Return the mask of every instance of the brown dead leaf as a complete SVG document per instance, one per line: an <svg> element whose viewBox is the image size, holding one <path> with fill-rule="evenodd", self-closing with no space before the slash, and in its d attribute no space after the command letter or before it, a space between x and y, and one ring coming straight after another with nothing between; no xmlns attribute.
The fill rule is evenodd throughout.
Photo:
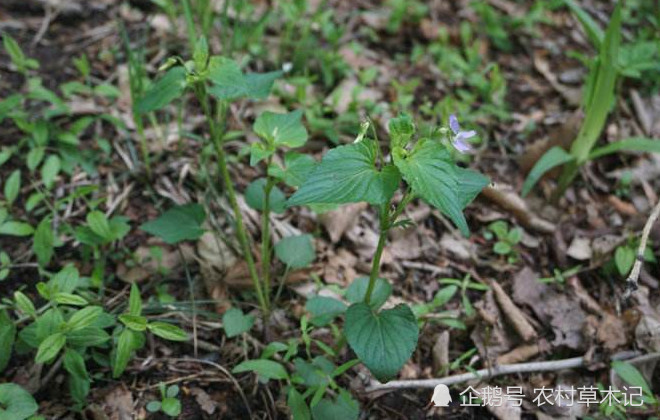
<svg viewBox="0 0 660 420"><path fill-rule="evenodd" d="M560 293L553 288L537 281L538 277L530 268L526 267L515 276L513 287L513 298L516 303L528 306L540 321L551 328L555 335L553 345L558 347L563 346L576 350L584 350L586 345L583 335L583 325L586 319L586 314L582 309L577 299L564 293Z"/></svg>
<svg viewBox="0 0 660 420"><path fill-rule="evenodd" d="M593 257L593 252L591 246L591 242L588 238L574 237L567 251L567 255L576 260L581 261L589 260Z"/></svg>
<svg viewBox="0 0 660 420"><path fill-rule="evenodd" d="M507 333L503 321L502 313L496 304L493 291L489 290L474 306L483 321L478 323L472 332L470 337L477 348L480 354L488 364L493 364L500 355L506 353L513 347L512 340Z"/></svg>
<svg viewBox="0 0 660 420"><path fill-rule="evenodd" d="M432 349L433 365L433 370L435 373L443 371L444 368L450 364L449 356L449 343L450 335L449 331L445 330L439 334Z"/></svg>
<svg viewBox="0 0 660 420"><path fill-rule="evenodd" d="M539 53L535 51L533 59L534 65L536 69L548 82L556 91L562 95L562 96L570 106L576 107L581 104L582 92L581 88L566 86L559 82L556 75L551 70L549 61Z"/></svg>
<svg viewBox="0 0 660 420"><path fill-rule="evenodd" d="M127 389L125 385L121 384L112 389L105 397L104 402L104 410L111 420L131 420L134 409L134 403L132 393Z"/></svg>
<svg viewBox="0 0 660 420"><path fill-rule="evenodd" d="M510 298L502 288L496 281L492 281L490 284L500 308L511 324L522 339L526 342L528 342L537 338L536 332L527 319L524 313L514 304Z"/></svg>
<svg viewBox="0 0 660 420"><path fill-rule="evenodd" d="M598 341L602 344L604 348L611 352L625 346L628 342L627 331L623 322L621 319L613 315L606 313L598 326L597 337Z"/></svg>
<svg viewBox="0 0 660 420"><path fill-rule="evenodd" d="M211 416L216 411L217 405L213 400L203 389L195 387L195 388L191 389L191 393L195 398L196 401L202 410Z"/></svg>
<svg viewBox="0 0 660 420"><path fill-rule="evenodd" d="M368 207L368 203L356 203L345 205L338 209L327 212L319 215L319 219L325 228L333 244L338 242L347 230L353 226L359 218L360 213Z"/></svg>

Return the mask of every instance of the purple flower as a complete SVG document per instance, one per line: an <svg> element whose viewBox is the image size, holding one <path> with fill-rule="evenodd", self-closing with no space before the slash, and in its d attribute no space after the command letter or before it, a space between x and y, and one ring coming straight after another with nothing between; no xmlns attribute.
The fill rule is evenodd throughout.
<svg viewBox="0 0 660 420"><path fill-rule="evenodd" d="M449 118L449 124L450 128L454 135L453 145L460 153L465 153L472 150L472 146L466 141L473 137L477 134L475 130L466 131L462 131L456 116L452 114Z"/></svg>

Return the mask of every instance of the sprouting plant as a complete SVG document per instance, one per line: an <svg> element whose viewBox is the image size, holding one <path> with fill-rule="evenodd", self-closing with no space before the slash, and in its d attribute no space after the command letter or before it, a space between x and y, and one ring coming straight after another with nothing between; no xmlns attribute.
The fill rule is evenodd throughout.
<svg viewBox="0 0 660 420"><path fill-rule="evenodd" d="M581 267L580 264L576 266L566 270L562 270L557 268L553 269L553 275L550 277L540 278L536 280L539 282L548 284L553 283L561 287L565 285L567 279L575 275L580 271Z"/></svg>
<svg viewBox="0 0 660 420"><path fill-rule="evenodd" d="M612 268L612 265L620 275L624 276L628 274L632 268L635 261L637 252L639 245L639 238L631 238L616 248L614 254L614 259L604 266L606 272ZM652 249L652 245L648 242L643 255L644 261L651 263L658 263Z"/></svg>
<svg viewBox="0 0 660 420"><path fill-rule="evenodd" d="M461 319L452 314L448 311L437 311L451 300L459 289L459 287L455 285L449 285L439 290L431 301L427 303L416 304L412 306L412 310L418 320L421 323L425 321L443 324L452 328L465 329L467 328Z"/></svg>
<svg viewBox="0 0 660 420"><path fill-rule="evenodd" d="M558 166L564 165L557 187L553 194L553 200L559 198L577 175L580 167L588 161L623 150L653 152L660 152L660 146L657 141L643 138L632 138L616 141L602 147L594 148L604 127L608 115L614 103L617 80L621 72L619 64L621 48L621 1L616 5L608 27L604 34L598 25L581 9L573 1L565 0L582 24L590 39L598 50L598 56L591 61L583 99L583 106L585 110L585 119L577 136L573 141L569 152L558 146L549 149L536 163L530 172L522 188L522 194L526 196L545 173Z"/></svg>
<svg viewBox="0 0 660 420"><path fill-rule="evenodd" d="M177 417L180 415L182 407L181 402L178 398L179 392L179 387L175 385L166 386L163 382L159 383L159 388L161 396L161 400L153 400L146 404L147 411L154 413L161 411L171 417Z"/></svg>
<svg viewBox="0 0 660 420"><path fill-rule="evenodd" d="M0 372L6 368L13 350L27 352L36 351L34 358L36 363L51 364L59 359L68 374L68 383L70 394L77 406L84 404L93 379L88 370L88 364L112 365L115 378L123 372L133 352L145 344L145 331L150 330L153 334L169 340L180 341L188 339L186 333L175 325L159 321L149 322L141 315L142 305L136 284L132 288L127 313L119 316L119 321L126 326L121 328L114 316L96 304L96 294L90 289L88 279L82 277L74 266L68 265L50 277L48 281L39 282L36 287L38 294L46 303L38 308L24 292L16 291L13 299L4 299L0 308ZM16 314L15 319L10 316L12 310Z"/></svg>
<svg viewBox="0 0 660 420"><path fill-rule="evenodd" d="M459 288L461 293L461 303L466 316L470 317L474 315L475 311L466 291L470 290L483 292L489 290L489 286L476 281L472 281L471 277L468 273L463 279L443 278L438 280L440 284L449 285L453 285Z"/></svg>
<svg viewBox="0 0 660 420"><path fill-rule="evenodd" d="M254 73L244 73L236 62L224 57L210 55L205 37L200 37L196 44L192 60L185 61L178 57L171 57L160 69L167 72L150 86L136 106L137 113L151 112L162 108L183 95L186 90L192 91L200 104L208 125L210 142L216 155L219 174L222 180L233 213L237 236L246 261L259 303L264 313L268 313L269 307L268 294L269 290L264 291L265 285L261 278L253 256L250 242L227 163L227 157L224 147L226 128L226 114L230 102L242 98L260 99L267 96L275 79L282 75L281 71L260 74Z"/></svg>
<svg viewBox="0 0 660 420"><path fill-rule="evenodd" d="M633 179L633 175L631 171L624 171L619 179L618 179L615 191L615 194L620 197L629 197Z"/></svg>
<svg viewBox="0 0 660 420"><path fill-rule="evenodd" d="M507 222L501 220L492 223L488 226L488 230L484 235L485 238L489 240L493 239L493 234L496 239L496 241L493 246L493 252L499 255L506 257L508 262L512 264L518 260L519 256L517 246L522 238L522 229L518 227L510 229Z"/></svg>
<svg viewBox="0 0 660 420"><path fill-rule="evenodd" d="M349 344L360 359L380 381L390 380L408 359L416 347L418 331L415 315L407 305L402 304L390 309L378 310L384 301L375 298L378 284L388 282L379 277L381 259L389 230L408 222L399 219L408 204L416 197L424 199L451 219L465 236L470 232L462 211L488 183L487 178L477 172L460 167L454 162L450 149L454 148L456 138L452 131L446 128L438 129L436 137L415 138L416 129L410 116L402 115L389 121L390 157L381 150L375 130L371 139L368 135L369 123L365 123L357 140L352 144L337 147L326 154L321 162L289 200L287 205L340 204L366 201L376 207L380 222L380 235L367 285L357 302L351 304L345 312L344 333ZM405 190L397 205L393 206L393 199L403 180Z"/></svg>
<svg viewBox="0 0 660 420"><path fill-rule="evenodd" d="M6 31L2 36L3 40L3 44L5 49L9 55L12 64L16 67L17 71L23 75L27 80L30 70L35 70L39 68L39 62L33 58L26 57L19 45Z"/></svg>

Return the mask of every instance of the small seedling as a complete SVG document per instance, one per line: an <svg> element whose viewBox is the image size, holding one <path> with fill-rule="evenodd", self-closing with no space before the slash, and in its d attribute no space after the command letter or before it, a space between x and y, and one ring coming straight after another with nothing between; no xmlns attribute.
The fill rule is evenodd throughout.
<svg viewBox="0 0 660 420"><path fill-rule="evenodd" d="M518 227L510 229L508 223L504 221L497 221L490 224L487 232L485 232L484 237L489 240L496 238L496 242L493 246L493 252L501 256L506 257L508 263L512 264L518 261L519 257L519 253L517 247L522 238L522 229Z"/></svg>
<svg viewBox="0 0 660 420"><path fill-rule="evenodd" d="M443 278L439 280L439 284L454 285L460 288L462 306L466 316L470 317L474 315L475 311L467 294L468 289L469 290L484 292L490 290L489 286L479 282L471 281L471 277L468 273L463 279Z"/></svg>
<svg viewBox="0 0 660 420"><path fill-rule="evenodd" d="M161 411L171 417L176 417L180 415L182 407L179 399L177 398L179 393L179 387L176 385L172 385L167 388L165 384L161 383L159 385L161 396L161 401L156 400L150 401L146 406L147 411L154 413Z"/></svg>
<svg viewBox="0 0 660 420"><path fill-rule="evenodd" d="M545 283L548 284L553 283L562 288L565 284L567 279L575 275L580 271L581 267L582 266L578 265L567 270L553 269L553 276L550 277L540 278L537 281L541 283Z"/></svg>

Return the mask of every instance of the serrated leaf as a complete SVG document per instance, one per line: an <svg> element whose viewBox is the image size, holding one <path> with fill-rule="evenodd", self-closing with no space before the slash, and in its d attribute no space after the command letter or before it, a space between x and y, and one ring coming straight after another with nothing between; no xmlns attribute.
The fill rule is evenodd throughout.
<svg viewBox="0 0 660 420"><path fill-rule="evenodd" d="M275 244L275 254L279 260L292 269L297 269L306 267L313 262L316 256L312 235L307 234L292 236L283 238Z"/></svg>
<svg viewBox="0 0 660 420"><path fill-rule="evenodd" d="M555 146L547 151L536 163L528 175L523 185L521 195L526 196L545 173L558 166L572 161L575 159L562 148L558 146Z"/></svg>
<svg viewBox="0 0 660 420"><path fill-rule="evenodd" d="M0 419L5 420L24 420L36 413L39 407L31 394L19 386L13 383L0 384L0 404L3 408L0 414Z"/></svg>
<svg viewBox="0 0 660 420"><path fill-rule="evenodd" d="M186 85L186 71L184 67L178 66L170 69L159 79L147 89L143 96L135 105L136 112L141 113L151 112L162 108L181 95L185 89Z"/></svg>
<svg viewBox="0 0 660 420"><path fill-rule="evenodd" d="M405 114L402 114L395 118L390 119L388 125L391 142L391 148L400 147L404 147L409 143L416 131L414 123L411 117Z"/></svg>
<svg viewBox="0 0 660 420"><path fill-rule="evenodd" d="M422 139L415 146L412 152L408 152L400 147L393 150L394 162L401 172L403 177L410 186L413 192L447 215L465 236L469 235L469 228L462 212L464 200L458 197L459 179L459 173L449 153L441 143L427 139Z"/></svg>
<svg viewBox="0 0 660 420"><path fill-rule="evenodd" d="M384 382L393 378L410 357L416 346L418 337L418 326L414 315L408 306L401 304L393 308L376 312L368 305L361 303L357 303L350 306L346 313L344 330L348 343L360 359L379 381Z"/></svg>
<svg viewBox="0 0 660 420"><path fill-rule="evenodd" d="M275 80L283 74L279 71L260 74L253 73L245 75L236 62L228 58L215 56L210 58L208 69L209 69L208 78L213 84L209 89L209 93L221 100L233 100L245 97L252 99L262 99L267 97Z"/></svg>
<svg viewBox="0 0 660 420"><path fill-rule="evenodd" d="M311 204L341 204L365 201L372 204L382 204L389 201L399 184L400 178L399 171L392 165L388 165L379 170L376 165L376 159L378 155L377 145L372 140L365 140L358 143L338 147L328 152L324 157L322 161L310 175L308 179L288 201L287 206Z"/></svg>
<svg viewBox="0 0 660 420"><path fill-rule="evenodd" d="M169 244L174 244L186 240L194 240L199 238L204 232L202 225L206 217L203 207L198 204L186 204L188 205L176 206L168 210L155 220L142 224L140 229L159 237Z"/></svg>
<svg viewBox="0 0 660 420"><path fill-rule="evenodd" d="M188 341L188 336L184 330L179 327L175 325L163 322L152 322L147 325L147 328L155 335L170 341Z"/></svg>
<svg viewBox="0 0 660 420"><path fill-rule="evenodd" d="M246 202L253 209L260 211L264 211L265 201L265 189L267 181L265 178L259 178L249 184L244 194ZM283 192L277 187L275 186L271 188L269 196L269 206L272 212L277 213L284 213L286 206L286 198Z"/></svg>
<svg viewBox="0 0 660 420"><path fill-rule="evenodd" d="M285 368L281 364L274 361L262 359L258 359L254 360L248 360L241 363L232 370L232 373L253 372L264 378L271 379L278 379L282 380L288 378L288 374Z"/></svg>
<svg viewBox="0 0 660 420"><path fill-rule="evenodd" d="M35 359L35 363L48 363L54 359L60 351L66 342L66 336L62 333L54 333L42 341L39 346Z"/></svg>
<svg viewBox="0 0 660 420"><path fill-rule="evenodd" d="M338 316L344 313L347 308L346 304L334 298L325 296L313 296L307 300L305 308L312 316L310 322L314 325L319 327L328 325Z"/></svg>
<svg viewBox="0 0 660 420"><path fill-rule="evenodd" d="M302 114L302 110L297 110L289 113L280 114L266 111L258 116L253 126L254 132L268 143L276 146L301 147L307 140L308 136L307 131L301 120Z"/></svg>
<svg viewBox="0 0 660 420"><path fill-rule="evenodd" d="M228 338L232 338L250 330L254 323L254 316L250 315L245 315L239 308L229 308L222 317L223 327Z"/></svg>
<svg viewBox="0 0 660 420"><path fill-rule="evenodd" d="M391 294L393 288L385 278L377 278L372 292L370 298L370 306L374 309L380 308L387 300ZM346 300L352 303L359 303L364 301L369 282L369 277L358 277L349 286L346 292Z"/></svg>
<svg viewBox="0 0 660 420"><path fill-rule="evenodd" d="M458 184L457 189L457 194L461 207L464 208L472 202L481 192L485 187L489 185L490 181L487 177L478 172L468 169L458 167L456 167Z"/></svg>

